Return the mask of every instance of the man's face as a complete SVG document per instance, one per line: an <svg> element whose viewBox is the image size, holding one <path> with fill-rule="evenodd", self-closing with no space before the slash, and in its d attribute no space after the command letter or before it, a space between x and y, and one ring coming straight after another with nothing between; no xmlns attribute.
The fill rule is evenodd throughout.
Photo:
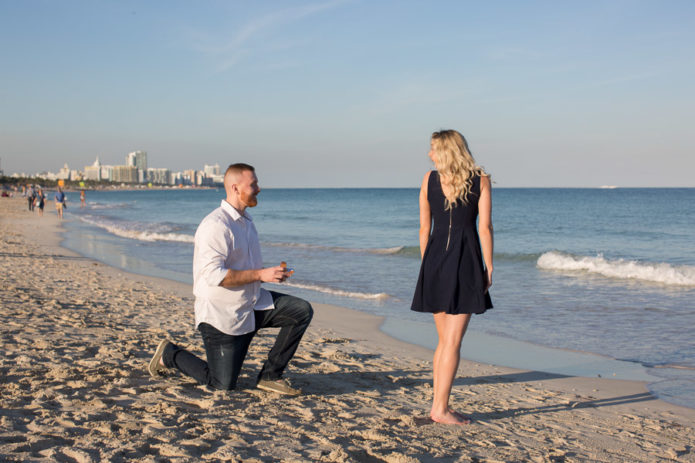
<svg viewBox="0 0 695 463"><path fill-rule="evenodd" d="M239 200L247 207L255 207L257 204L257 196L261 190L258 184L258 179L255 173L248 170L246 170L241 173L238 183L237 181L237 188Z"/></svg>

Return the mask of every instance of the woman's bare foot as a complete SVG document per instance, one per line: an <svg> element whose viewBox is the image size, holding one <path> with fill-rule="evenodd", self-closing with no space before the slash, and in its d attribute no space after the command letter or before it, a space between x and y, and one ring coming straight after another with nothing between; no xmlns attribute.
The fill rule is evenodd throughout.
<svg viewBox="0 0 695 463"><path fill-rule="evenodd" d="M448 408L448 411L452 414L458 418L463 421L467 421L470 423L472 420L468 417L450 408Z"/></svg>
<svg viewBox="0 0 695 463"><path fill-rule="evenodd" d="M432 421L443 424L462 425L467 425L471 423L470 419L462 415L457 412L454 412L448 409L445 413L441 414L436 414L433 412L431 412L430 417Z"/></svg>

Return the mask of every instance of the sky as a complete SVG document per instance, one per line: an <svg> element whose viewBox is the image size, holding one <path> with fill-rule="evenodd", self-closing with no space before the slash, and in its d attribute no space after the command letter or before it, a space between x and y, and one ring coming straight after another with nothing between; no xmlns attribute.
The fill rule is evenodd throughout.
<svg viewBox="0 0 695 463"><path fill-rule="evenodd" d="M425 172L432 167L427 155L432 131L453 128L465 135L476 161L488 171L497 187L592 187L614 185L622 187L695 186L695 2L689 0L619 1L389 1L367 0L295 1L200 1L0 0L0 162L4 173L56 171L65 164L80 170L98 157L103 164L124 164L127 152L146 150L150 167L167 167L173 170L202 169L203 164L253 163L263 187L418 187Z"/></svg>

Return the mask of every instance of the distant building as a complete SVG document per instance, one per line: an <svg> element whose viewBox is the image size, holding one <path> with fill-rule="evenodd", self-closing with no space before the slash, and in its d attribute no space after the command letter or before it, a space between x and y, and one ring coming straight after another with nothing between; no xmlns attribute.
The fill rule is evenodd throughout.
<svg viewBox="0 0 695 463"><path fill-rule="evenodd" d="M136 167L138 170L137 178L136 182L140 182L141 183L146 181L148 167L147 166L147 152L143 151L136 151L129 153L126 157L126 166Z"/></svg>
<svg viewBox="0 0 695 463"><path fill-rule="evenodd" d="M182 181L181 183L185 185L196 185L196 171L194 170L185 170L182 174Z"/></svg>
<svg viewBox="0 0 695 463"><path fill-rule="evenodd" d="M166 168L148 168L147 175L149 182L160 185L169 185L173 184L173 180L172 175L170 170Z"/></svg>
<svg viewBox="0 0 695 463"><path fill-rule="evenodd" d="M54 181L58 179L55 173L45 171L36 174L36 177L41 179L46 180Z"/></svg>
<svg viewBox="0 0 695 463"><path fill-rule="evenodd" d="M220 175L220 169L219 164L211 165L207 165L206 163L203 170L206 176L211 177L218 175Z"/></svg>
<svg viewBox="0 0 695 463"><path fill-rule="evenodd" d="M143 151L136 151L129 153L126 157L126 166L133 166L146 171L147 169L147 152Z"/></svg>
<svg viewBox="0 0 695 463"><path fill-rule="evenodd" d="M69 168L67 163L65 163L63 168L61 168L56 176L57 179L62 180L71 180L70 176L71 172Z"/></svg>
<svg viewBox="0 0 695 463"><path fill-rule="evenodd" d="M113 166L112 181L120 183L138 183L138 168L134 166Z"/></svg>
<svg viewBox="0 0 695 463"><path fill-rule="evenodd" d="M102 167L98 157L97 157L94 163L90 166L85 166L84 171L84 176L86 180L90 180L99 181L102 179Z"/></svg>
<svg viewBox="0 0 695 463"><path fill-rule="evenodd" d="M100 170L100 174L101 180L103 180L111 182L113 181L113 166L109 165L102 165Z"/></svg>

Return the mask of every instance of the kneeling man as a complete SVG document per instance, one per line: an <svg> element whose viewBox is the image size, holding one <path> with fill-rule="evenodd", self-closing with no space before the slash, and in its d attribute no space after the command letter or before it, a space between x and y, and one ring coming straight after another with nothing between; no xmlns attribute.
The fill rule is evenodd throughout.
<svg viewBox="0 0 695 463"><path fill-rule="evenodd" d="M257 205L257 196L261 190L253 166L240 163L229 165L224 177L226 196L221 205L202 220L195 234L193 266L195 305L195 323L202 336L206 352L207 362L167 340L161 341L148 367L150 374L155 378L163 368L174 368L193 378L199 383L216 389L233 390L252 339L259 329L269 327L281 327L274 345L258 376L257 388L288 395L299 395L301 391L292 387L282 376L313 316L313 309L307 301L288 295L261 288L261 282L280 283L291 275L284 265L263 268L258 235L252 220L246 209Z"/></svg>

